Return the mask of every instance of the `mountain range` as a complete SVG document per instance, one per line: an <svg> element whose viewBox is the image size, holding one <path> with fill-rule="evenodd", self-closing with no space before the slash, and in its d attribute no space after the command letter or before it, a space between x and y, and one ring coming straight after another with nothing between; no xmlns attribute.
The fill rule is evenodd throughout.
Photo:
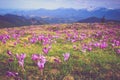
<svg viewBox="0 0 120 80"><path fill-rule="evenodd" d="M9 9L0 9L0 15L8 14L12 14L17 15L28 17L35 17L50 18L63 18L61 19L68 18L72 20L70 21L75 21L83 19L94 16L95 17L101 18L101 17L105 16L106 19L116 20L120 20L120 15L119 17L120 13L120 9L112 9L102 8L96 9L89 11L85 9L81 9L77 10L72 8L58 8L60 9L50 10L45 9L29 10L15 10L11 9L13 10Z"/></svg>
<svg viewBox="0 0 120 80"><path fill-rule="evenodd" d="M3 27L7 25L8 26L7 24L9 24L9 26L19 26L35 24L49 24L47 23L51 24L52 22L52 24L57 23L66 23L83 22L100 22L100 20L104 15L104 17L107 23L109 21L119 22L120 20L120 9L111 9L103 8L95 9L90 11L85 9L78 9L78 10L71 8L58 8L60 9L50 10L45 9L29 10L23 10L7 9L0 9L0 26L4 26Z"/></svg>

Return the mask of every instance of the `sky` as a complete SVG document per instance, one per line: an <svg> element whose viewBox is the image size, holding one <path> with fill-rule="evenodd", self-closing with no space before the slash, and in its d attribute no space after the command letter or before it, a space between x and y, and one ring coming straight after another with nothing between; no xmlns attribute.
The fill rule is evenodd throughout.
<svg viewBox="0 0 120 80"><path fill-rule="evenodd" d="M3 9L38 9L42 8L49 9L66 8L82 9L86 9L90 10L102 7L103 9L103 7L106 8L116 9L120 9L120 0L0 0L0 8Z"/></svg>

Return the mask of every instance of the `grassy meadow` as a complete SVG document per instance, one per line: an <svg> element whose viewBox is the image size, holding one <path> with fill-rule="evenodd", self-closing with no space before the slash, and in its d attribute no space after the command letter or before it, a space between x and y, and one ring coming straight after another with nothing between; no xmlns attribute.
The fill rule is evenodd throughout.
<svg viewBox="0 0 120 80"><path fill-rule="evenodd" d="M120 25L118 24L111 23L107 24L89 23L74 23L72 24L67 24L35 25L28 26L9 28L4 28L0 29L0 80L119 80L120 78Z"/></svg>

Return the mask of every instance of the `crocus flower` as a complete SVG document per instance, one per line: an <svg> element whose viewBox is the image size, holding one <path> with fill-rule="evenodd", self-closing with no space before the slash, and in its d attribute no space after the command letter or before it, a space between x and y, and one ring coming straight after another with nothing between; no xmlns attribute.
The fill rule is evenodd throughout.
<svg viewBox="0 0 120 80"><path fill-rule="evenodd" d="M86 49L82 48L84 49L80 50L84 53L86 52Z"/></svg>
<svg viewBox="0 0 120 80"><path fill-rule="evenodd" d="M38 38L39 41L42 41L45 36L43 35L39 35Z"/></svg>
<svg viewBox="0 0 120 80"><path fill-rule="evenodd" d="M90 47L88 47L88 51L91 51L93 49Z"/></svg>
<svg viewBox="0 0 120 80"><path fill-rule="evenodd" d="M32 60L37 61L38 60L39 56L38 54L32 54Z"/></svg>
<svg viewBox="0 0 120 80"><path fill-rule="evenodd" d="M42 40L42 44L45 45L50 44L51 43L51 39L47 37L44 37Z"/></svg>
<svg viewBox="0 0 120 80"><path fill-rule="evenodd" d="M116 44L112 43L112 47L116 46L114 45Z"/></svg>
<svg viewBox="0 0 120 80"><path fill-rule="evenodd" d="M12 56L12 52L9 50L7 50L7 54L10 56Z"/></svg>
<svg viewBox="0 0 120 80"><path fill-rule="evenodd" d="M65 53L64 55L63 53L64 61L67 61L69 59L70 55L70 53Z"/></svg>
<svg viewBox="0 0 120 80"><path fill-rule="evenodd" d="M13 38L16 39L18 39L20 36L19 32L18 34L13 34Z"/></svg>
<svg viewBox="0 0 120 80"><path fill-rule="evenodd" d="M0 40L4 45L7 41L8 39L9 41L10 37L10 36L6 34L2 34L4 35L0 35Z"/></svg>
<svg viewBox="0 0 120 80"><path fill-rule="evenodd" d="M120 45L120 41L116 41L116 46L119 46Z"/></svg>
<svg viewBox="0 0 120 80"><path fill-rule="evenodd" d="M18 60L19 65L23 67L22 68L24 67L24 60L26 56L26 54L22 53L23 54L18 55L20 54L16 54L16 57Z"/></svg>
<svg viewBox="0 0 120 80"><path fill-rule="evenodd" d="M13 62L15 60L13 58L9 58L8 61L9 62Z"/></svg>
<svg viewBox="0 0 120 80"><path fill-rule="evenodd" d="M101 43L98 42L94 43L95 48L96 47L99 47L101 45L99 44Z"/></svg>
<svg viewBox="0 0 120 80"><path fill-rule="evenodd" d="M30 40L31 43L36 43L38 40L38 38L36 37L32 37Z"/></svg>
<svg viewBox="0 0 120 80"><path fill-rule="evenodd" d="M43 69L46 62L46 59L43 55L39 55L38 61L37 64L40 70Z"/></svg>
<svg viewBox="0 0 120 80"><path fill-rule="evenodd" d="M49 48L45 47L44 46L43 51L45 54L49 54L48 53L51 48L51 46L47 47Z"/></svg>
<svg viewBox="0 0 120 80"><path fill-rule="evenodd" d="M75 45L73 45L73 49L75 49L76 51L77 47L76 45Z"/></svg>
<svg viewBox="0 0 120 80"><path fill-rule="evenodd" d="M6 42L6 40L2 40L2 43L5 44Z"/></svg>
<svg viewBox="0 0 120 80"><path fill-rule="evenodd" d="M80 40L84 40L86 38L86 34L82 33L80 36Z"/></svg>
<svg viewBox="0 0 120 80"><path fill-rule="evenodd" d="M7 71L6 75L9 77L17 77L18 75L18 73L16 72Z"/></svg>
<svg viewBox="0 0 120 80"><path fill-rule="evenodd" d="M43 69L46 62L46 58L42 55L37 54L33 54L32 56L32 60L36 61L37 62L37 66L38 66L40 70Z"/></svg>
<svg viewBox="0 0 120 80"><path fill-rule="evenodd" d="M44 68L44 64L46 63L41 63L39 60L37 63L38 67L40 70Z"/></svg>
<svg viewBox="0 0 120 80"><path fill-rule="evenodd" d="M81 51L85 53L86 51L87 49L88 51L88 47L85 43L82 47L82 50Z"/></svg>
<svg viewBox="0 0 120 80"><path fill-rule="evenodd" d="M74 39L72 39L71 42L76 42L76 40Z"/></svg>
<svg viewBox="0 0 120 80"><path fill-rule="evenodd" d="M100 44L100 48L102 48L102 49L107 47L108 46L106 42L104 42Z"/></svg>
<svg viewBox="0 0 120 80"><path fill-rule="evenodd" d="M17 42L12 43L15 45L13 46L17 45Z"/></svg>
<svg viewBox="0 0 120 80"><path fill-rule="evenodd" d="M9 40L10 38L11 37L7 34L5 37L5 39Z"/></svg>
<svg viewBox="0 0 120 80"><path fill-rule="evenodd" d="M60 59L59 58L55 58L54 60L56 63L60 63Z"/></svg>
<svg viewBox="0 0 120 80"><path fill-rule="evenodd" d="M120 49L119 50L118 48L117 53L120 54Z"/></svg>

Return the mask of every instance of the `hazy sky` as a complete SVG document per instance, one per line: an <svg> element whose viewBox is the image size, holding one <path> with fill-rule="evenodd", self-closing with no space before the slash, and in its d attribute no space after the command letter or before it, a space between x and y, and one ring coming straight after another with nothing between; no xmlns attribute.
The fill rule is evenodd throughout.
<svg viewBox="0 0 120 80"><path fill-rule="evenodd" d="M0 8L9 9L35 9L44 8L49 9L64 8L73 8L78 9L85 8L90 9L102 7L109 8L120 8L120 0L0 0Z"/></svg>

